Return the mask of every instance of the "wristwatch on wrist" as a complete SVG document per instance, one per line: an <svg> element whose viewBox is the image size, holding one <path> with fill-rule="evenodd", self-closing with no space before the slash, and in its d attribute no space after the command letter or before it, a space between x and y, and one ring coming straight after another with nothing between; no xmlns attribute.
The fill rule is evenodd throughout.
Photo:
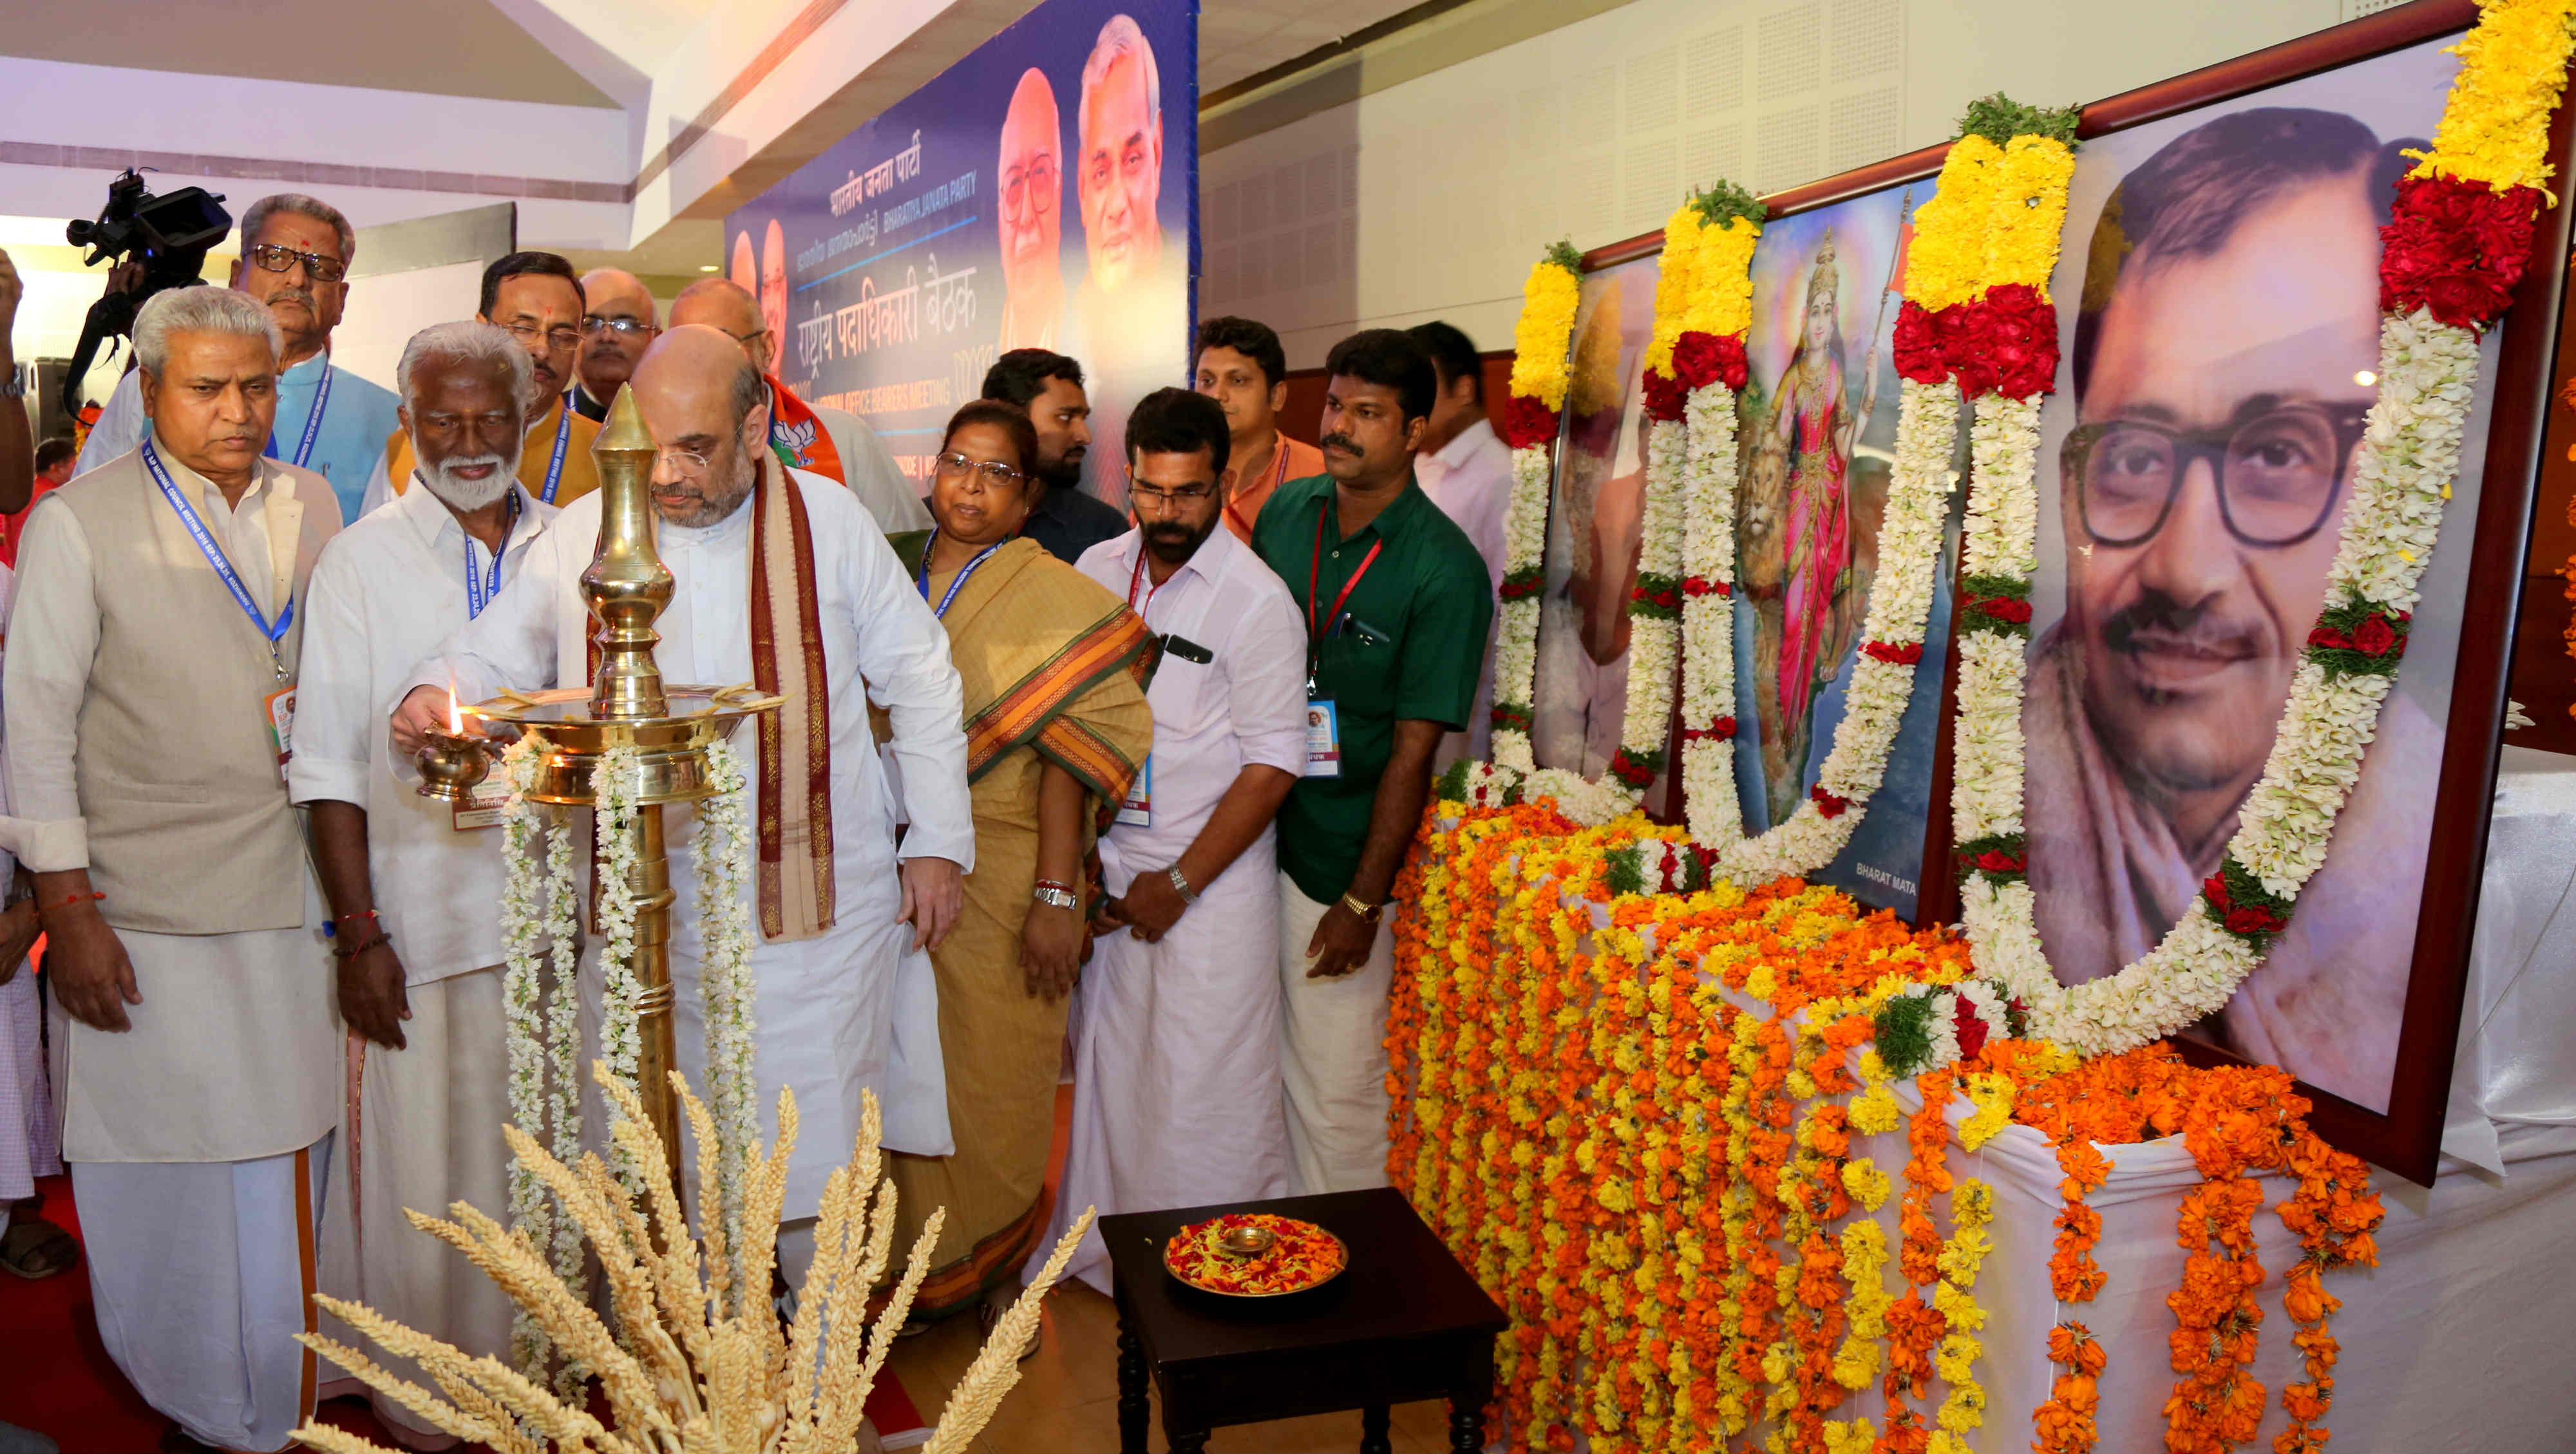
<svg viewBox="0 0 2576 1454"><path fill-rule="evenodd" d="M1079 908L1079 900L1069 886L1053 880L1039 880L1033 891L1033 898L1036 902L1063 909L1071 910Z"/></svg>
<svg viewBox="0 0 2576 1454"><path fill-rule="evenodd" d="M1176 863L1165 870L1166 877L1185 905L1194 904L1199 896L1197 892L1190 884Z"/></svg>
<svg viewBox="0 0 2576 1454"><path fill-rule="evenodd" d="M1380 921L1385 905L1381 903L1372 905L1362 901L1353 894L1346 892L1340 901L1341 906L1347 909L1365 922L1375 924Z"/></svg>

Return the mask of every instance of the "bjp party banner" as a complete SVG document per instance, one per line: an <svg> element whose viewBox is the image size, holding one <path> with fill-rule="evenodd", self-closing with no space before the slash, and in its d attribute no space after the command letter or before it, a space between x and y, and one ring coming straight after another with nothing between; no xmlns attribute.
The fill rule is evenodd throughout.
<svg viewBox="0 0 2576 1454"><path fill-rule="evenodd" d="M984 375L1001 353L1026 347L1060 351L1082 365L1092 412L1084 486L1115 504L1126 496L1119 438L1133 402L1156 387L1186 384L1197 258L1196 5L1192 0L1047 0L934 79L727 217L730 276L761 299L776 372L805 399L865 416L915 481L924 481L951 412L981 395Z"/></svg>

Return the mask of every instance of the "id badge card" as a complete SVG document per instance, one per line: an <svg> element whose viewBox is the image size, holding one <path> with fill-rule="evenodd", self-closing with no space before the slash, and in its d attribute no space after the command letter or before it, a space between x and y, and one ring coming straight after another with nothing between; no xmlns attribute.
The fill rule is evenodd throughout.
<svg viewBox="0 0 2576 1454"><path fill-rule="evenodd" d="M296 694L296 688L288 687L266 694L263 703L281 782L285 782L292 750L291 746Z"/></svg>
<svg viewBox="0 0 2576 1454"><path fill-rule="evenodd" d="M452 805L452 826L455 831L470 831L499 825L503 820L511 789L505 774L495 772L469 790L466 798Z"/></svg>
<svg viewBox="0 0 2576 1454"><path fill-rule="evenodd" d="M1126 797L1115 816L1114 824L1142 827L1151 827L1151 791L1153 760L1149 755L1140 768Z"/></svg>
<svg viewBox="0 0 2576 1454"><path fill-rule="evenodd" d="M1340 774L1340 753L1336 704L1330 699L1311 699L1307 705L1307 750L1304 776L1311 778L1337 778Z"/></svg>

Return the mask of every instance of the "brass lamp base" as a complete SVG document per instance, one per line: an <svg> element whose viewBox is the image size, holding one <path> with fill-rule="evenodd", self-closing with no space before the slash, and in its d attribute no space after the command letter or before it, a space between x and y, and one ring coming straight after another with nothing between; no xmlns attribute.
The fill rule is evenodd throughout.
<svg viewBox="0 0 2576 1454"><path fill-rule="evenodd" d="M590 714L590 692L582 687L536 692L509 692L473 708L482 717L515 725L535 739L541 755L536 784L525 796L535 801L572 806L594 806L599 795L593 772L601 758L614 748L634 748L639 759L635 798L640 806L700 800L712 794L707 772L707 747L728 737L743 719L783 705L783 697L762 694L748 684L723 687L675 686L667 688L667 715L637 719L598 719Z"/></svg>

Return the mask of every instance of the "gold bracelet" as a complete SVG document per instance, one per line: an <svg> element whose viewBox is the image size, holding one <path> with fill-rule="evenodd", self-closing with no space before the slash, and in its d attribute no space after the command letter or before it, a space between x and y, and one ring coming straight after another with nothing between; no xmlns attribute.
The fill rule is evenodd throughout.
<svg viewBox="0 0 2576 1454"><path fill-rule="evenodd" d="M1372 905L1359 900L1355 895L1346 891L1339 903L1365 922L1373 924L1378 922L1384 907L1383 903Z"/></svg>

